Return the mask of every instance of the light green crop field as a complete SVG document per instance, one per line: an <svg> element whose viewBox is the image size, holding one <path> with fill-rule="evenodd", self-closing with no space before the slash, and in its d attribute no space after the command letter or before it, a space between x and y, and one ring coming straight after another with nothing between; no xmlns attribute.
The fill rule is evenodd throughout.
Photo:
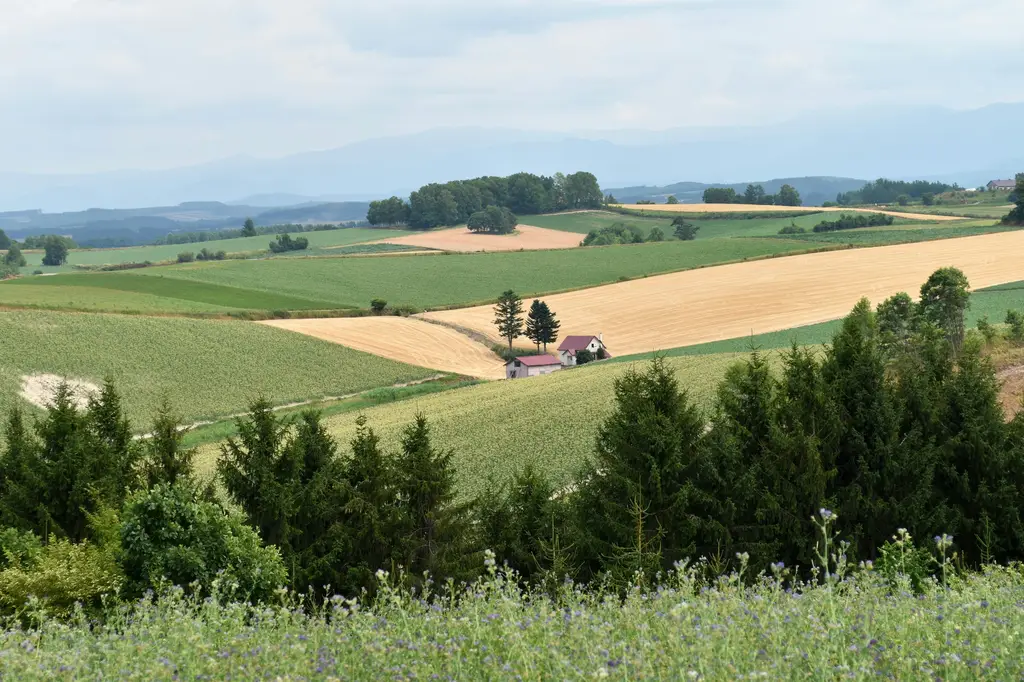
<svg viewBox="0 0 1024 682"><path fill-rule="evenodd" d="M646 237L655 226L660 227L668 239L674 239L671 218L657 217L641 217L603 211L587 211L552 215L523 216L519 219L523 224L583 234L616 224L623 224L637 228ZM780 229L794 224L809 231L824 218L821 214L811 214L792 218L717 219L713 220L691 219L687 217L688 222L701 227L696 239L757 236L777 236Z"/></svg>
<svg viewBox="0 0 1024 682"><path fill-rule="evenodd" d="M228 253L242 253L268 251L270 242L274 240L274 235L261 235L256 237L229 239L185 244L144 246L106 249L86 249L69 251L67 264L60 267L42 266L42 251L25 252L27 265L22 272L31 272L38 269L44 272L58 272L74 270L74 266L101 266L128 263L175 261L179 253L186 252L198 253L203 247L213 252L222 250ZM336 230L298 233L293 234L309 240L309 248L304 251L281 255L314 255L337 252L333 247L339 247L406 235L412 232L400 230L361 228L345 228Z"/></svg>
<svg viewBox="0 0 1024 682"><path fill-rule="evenodd" d="M802 242L776 239L741 240L733 239L712 239L689 242L674 242L564 250L332 259L272 259L260 261L229 261L168 267L159 270L165 277L331 302L335 307L350 306L366 307L372 298L382 298L393 304L406 304L421 308L469 304L493 300L505 289L513 289L524 296L599 285L625 277L633 278L733 261L797 252L815 248ZM146 269L115 274L142 279L153 275Z"/></svg>
<svg viewBox="0 0 1024 682"><path fill-rule="evenodd" d="M29 405L20 398L23 375L51 374L98 384L110 376L123 395L136 429L144 431L164 394L187 421L206 419L245 411L250 401L261 396L276 404L348 394L428 377L436 371L406 365L323 341L257 324L245 322L35 311L0 312L0 414L15 404Z"/></svg>
<svg viewBox="0 0 1024 682"><path fill-rule="evenodd" d="M614 409L613 382L630 366L621 364L597 363L589 366L528 379L486 383L370 408L363 412L387 448L396 449L401 432L420 413L427 416L436 446L453 449L460 494L471 497L485 489L489 476L502 481L530 463L561 484L572 480L581 463L592 453L599 423ZM701 404L707 404L726 368L741 355L721 355L670 359L682 386ZM347 413L327 418L327 425L345 453L354 434L357 414ZM217 456L217 445L203 446L196 466L202 475L209 474Z"/></svg>
<svg viewBox="0 0 1024 682"><path fill-rule="evenodd" d="M134 277L124 272L78 273L15 279L0 283L0 305L8 305L93 311L168 313L228 312L242 310L312 310L344 307L332 303L276 293L272 290L260 291L162 276L166 269L162 268L145 277Z"/></svg>

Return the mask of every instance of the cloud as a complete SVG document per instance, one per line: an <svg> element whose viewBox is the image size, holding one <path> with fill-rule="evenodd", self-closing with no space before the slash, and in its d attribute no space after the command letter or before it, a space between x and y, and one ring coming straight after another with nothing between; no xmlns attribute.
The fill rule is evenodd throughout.
<svg viewBox="0 0 1024 682"><path fill-rule="evenodd" d="M440 126L480 125L563 131L770 123L823 109L930 105L964 108L1024 98L1024 51L1019 49L1019 27L1024 21L1024 2L993 0L983 6L964 0L848 0L842 3L805 0L393 0L357 1L309 0L0 0L0 90L5 101L0 110L0 170L64 171L124 167L164 167L240 153L275 155Z"/></svg>

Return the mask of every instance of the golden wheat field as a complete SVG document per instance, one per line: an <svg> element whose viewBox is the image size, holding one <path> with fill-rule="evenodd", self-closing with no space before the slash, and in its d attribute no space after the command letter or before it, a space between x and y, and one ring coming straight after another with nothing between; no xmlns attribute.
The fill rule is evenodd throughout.
<svg viewBox="0 0 1024 682"><path fill-rule="evenodd" d="M535 250L572 248L578 246L583 237L574 233L548 229L526 225L518 225L515 234L505 235L476 234L463 227L426 232L382 240L374 243L387 243L458 252Z"/></svg>
<svg viewBox="0 0 1024 682"><path fill-rule="evenodd" d="M500 359L487 347L454 330L443 326L409 318L384 316L378 317L270 320L263 324L304 334L384 357L398 359L409 364L486 379L500 379L505 377L504 367Z"/></svg>
<svg viewBox="0 0 1024 682"><path fill-rule="evenodd" d="M916 294L921 285L936 268L953 265L962 269L975 289L1024 278L1024 230L981 236L874 248L815 253L686 271L545 297L546 301L562 322L561 335L604 334L605 342L613 355L641 353L773 331L831 320L843 316L864 295L876 303L901 290ZM492 306L425 313L423 317L476 330L495 337ZM386 356L407 361L406 357Z"/></svg>
<svg viewBox="0 0 1024 682"><path fill-rule="evenodd" d="M618 208L642 211L680 213L747 213L751 212L762 213L788 212L801 211L810 213L819 212L837 212L842 213L859 212L883 214L907 219L939 222L964 220L964 217L902 212L869 208L825 207L799 207L770 205L726 204L661 204L617 205Z"/></svg>

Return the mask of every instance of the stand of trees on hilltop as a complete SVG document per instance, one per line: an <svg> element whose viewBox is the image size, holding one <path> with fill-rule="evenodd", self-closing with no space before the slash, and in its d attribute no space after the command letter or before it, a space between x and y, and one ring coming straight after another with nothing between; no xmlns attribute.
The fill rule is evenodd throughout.
<svg viewBox="0 0 1024 682"><path fill-rule="evenodd" d="M762 205L802 206L802 200L798 191L792 185L784 184L776 195L767 194L761 184L749 184L743 194L738 194L735 189L718 187L708 188L703 193L703 202L709 204L739 204Z"/></svg>
<svg viewBox="0 0 1024 682"><path fill-rule="evenodd" d="M605 200L594 174L586 172L578 172L568 175L557 173L551 178L522 172L506 177L487 176L469 180L427 184L413 192L407 202L398 197L371 202L367 218L371 225L407 225L414 229L427 229L443 226L454 226L467 223L472 216L492 206L506 209L516 215L540 214L554 211L599 208Z"/></svg>
<svg viewBox="0 0 1024 682"><path fill-rule="evenodd" d="M862 189L856 191L838 194L836 201L840 206L863 204L886 204L899 202L901 196L913 199L923 199L954 190L960 189L958 185L951 185L939 182L931 182L922 180L914 181L898 181L881 178L875 181L867 183Z"/></svg>
<svg viewBox="0 0 1024 682"><path fill-rule="evenodd" d="M1020 225L1024 226L1024 173L1020 173L1016 175L1016 186L1014 191L1011 196L1016 205L1014 209L1002 220L1003 224Z"/></svg>

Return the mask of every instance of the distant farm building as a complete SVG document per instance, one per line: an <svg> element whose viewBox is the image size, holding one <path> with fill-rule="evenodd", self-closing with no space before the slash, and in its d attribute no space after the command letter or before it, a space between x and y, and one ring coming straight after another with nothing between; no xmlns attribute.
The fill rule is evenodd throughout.
<svg viewBox="0 0 1024 682"><path fill-rule="evenodd" d="M996 190L1011 191L1016 188L1016 180L993 180L988 183L987 188L990 190Z"/></svg>
<svg viewBox="0 0 1024 682"><path fill-rule="evenodd" d="M514 358L506 364L506 378L510 379L536 376L553 373L563 368L559 359L551 355L538 355L536 356L522 356Z"/></svg>
<svg viewBox="0 0 1024 682"><path fill-rule="evenodd" d="M586 350L590 352L596 360L611 357L603 342L603 335L596 336L567 336L558 347L560 361L563 367L571 367L577 365L577 354L581 351Z"/></svg>

